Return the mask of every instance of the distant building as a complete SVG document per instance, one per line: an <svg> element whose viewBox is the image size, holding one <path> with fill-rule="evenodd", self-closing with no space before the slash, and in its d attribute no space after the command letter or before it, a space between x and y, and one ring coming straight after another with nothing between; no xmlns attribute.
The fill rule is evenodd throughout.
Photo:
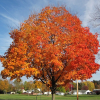
<svg viewBox="0 0 100 100"><path fill-rule="evenodd" d="M56 90L56 95L64 95L65 93L57 91Z"/></svg>
<svg viewBox="0 0 100 100"><path fill-rule="evenodd" d="M51 94L50 90L49 92L44 92L44 96L45 95Z"/></svg>
<svg viewBox="0 0 100 100"><path fill-rule="evenodd" d="M10 92L10 94L15 94L15 92Z"/></svg>
<svg viewBox="0 0 100 100"><path fill-rule="evenodd" d="M100 94L100 89L95 89L92 91L98 95Z"/></svg>
<svg viewBox="0 0 100 100"><path fill-rule="evenodd" d="M89 90L78 90L78 94L87 94L92 92ZM77 95L77 90L73 90L68 93L70 94Z"/></svg>

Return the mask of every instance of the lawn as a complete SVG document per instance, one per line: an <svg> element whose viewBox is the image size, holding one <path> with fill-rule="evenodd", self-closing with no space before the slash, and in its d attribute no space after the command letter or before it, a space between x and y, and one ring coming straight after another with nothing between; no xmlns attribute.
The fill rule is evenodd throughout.
<svg viewBox="0 0 100 100"><path fill-rule="evenodd" d="M0 94L0 100L46 100L51 100L51 95L47 96L42 95L44 96L37 96L37 99L36 98L36 96L31 95L27 96L29 95L15 94ZM80 95L79 98L79 100L100 100L100 95ZM77 100L77 99L76 95L72 95L62 96L56 95L55 98L55 100Z"/></svg>

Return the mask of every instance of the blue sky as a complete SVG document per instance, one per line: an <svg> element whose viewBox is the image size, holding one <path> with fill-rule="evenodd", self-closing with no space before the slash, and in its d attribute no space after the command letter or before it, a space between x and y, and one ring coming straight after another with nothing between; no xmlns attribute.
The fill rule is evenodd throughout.
<svg viewBox="0 0 100 100"><path fill-rule="evenodd" d="M12 39L10 37L9 33L12 29L17 28L19 27L21 22L22 22L26 19L27 19L30 14L36 12L40 12L40 10L46 6L50 5L55 6L62 6L62 5L66 6L66 9L70 11L71 14L77 14L77 15L80 19L82 21L82 25L85 27L90 27L90 31L94 34L96 32L100 33L99 28L99 27L96 28L91 25L90 20L91 17L95 11L95 6L100 4L100 0L0 0L0 55L3 55L6 51L10 45L12 41ZM90 81L95 80L100 80L100 71L97 71L95 75L94 73L93 76L90 80L89 78ZM0 62L0 71L3 70L2 64ZM97 58L96 62L100 63L100 59L99 61L97 56L96 58ZM24 76L23 78L23 81L27 80ZM28 79L31 80L32 80L32 78Z"/></svg>

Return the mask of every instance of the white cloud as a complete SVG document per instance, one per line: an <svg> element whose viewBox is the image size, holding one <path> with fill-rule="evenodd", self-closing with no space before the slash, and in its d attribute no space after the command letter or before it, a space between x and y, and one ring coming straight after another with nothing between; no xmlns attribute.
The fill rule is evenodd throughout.
<svg viewBox="0 0 100 100"><path fill-rule="evenodd" d="M3 71L4 67L3 69L2 65L0 61L0 73L2 69Z"/></svg>
<svg viewBox="0 0 100 100"><path fill-rule="evenodd" d="M86 5L86 8L83 20L83 24L81 25L86 26L87 26L90 18L90 15L93 10L94 5L94 3L95 5L94 0L90 0L86 3L85 7Z"/></svg>
<svg viewBox="0 0 100 100"><path fill-rule="evenodd" d="M6 35L0 35L0 55L4 55L4 54L9 47L12 42L12 40L9 35L4 36Z"/></svg>
<svg viewBox="0 0 100 100"><path fill-rule="evenodd" d="M6 8L0 4L0 5L6 12L10 14Z"/></svg>
<svg viewBox="0 0 100 100"><path fill-rule="evenodd" d="M19 26L20 22L19 20L15 19L4 14L0 13L1 16L3 17L7 20L6 23L9 23L10 26L17 26L15 25Z"/></svg>
<svg viewBox="0 0 100 100"><path fill-rule="evenodd" d="M86 6L85 4L86 9L84 13L83 20L83 24L82 25L86 27L87 26L89 25L89 22L91 18L93 13L94 13L95 7L96 6L98 5L100 1L98 0L94 1L96 0L89 0L86 4Z"/></svg>

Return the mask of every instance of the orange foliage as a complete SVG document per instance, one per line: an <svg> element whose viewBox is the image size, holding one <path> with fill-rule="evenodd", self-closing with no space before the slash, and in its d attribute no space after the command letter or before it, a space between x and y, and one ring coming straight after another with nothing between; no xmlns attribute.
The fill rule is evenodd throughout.
<svg viewBox="0 0 100 100"><path fill-rule="evenodd" d="M3 91L8 89L9 88L9 84L8 80L0 80L0 90L2 90Z"/></svg>
<svg viewBox="0 0 100 100"><path fill-rule="evenodd" d="M13 41L8 50L3 57L2 55L1 57L1 61L4 67L4 69L1 73L3 77L3 78L10 77L12 78L10 79L15 79L15 78L19 79L23 76L29 77L33 77L37 79L39 79L44 83L51 87L55 87L57 84L57 82L63 84L63 85L67 83L71 80L75 80L78 79L82 80L87 79L92 77L92 74L96 72L99 68L99 64L95 63L95 56L98 52L99 41L97 39L98 35L94 33L94 35L90 32L88 27L82 27L81 23L82 23L76 15L72 15L64 8L66 7L45 7L38 15L34 14L29 16L28 20L26 20L20 25L20 29L16 29L12 31L11 32L10 34Z"/></svg>

